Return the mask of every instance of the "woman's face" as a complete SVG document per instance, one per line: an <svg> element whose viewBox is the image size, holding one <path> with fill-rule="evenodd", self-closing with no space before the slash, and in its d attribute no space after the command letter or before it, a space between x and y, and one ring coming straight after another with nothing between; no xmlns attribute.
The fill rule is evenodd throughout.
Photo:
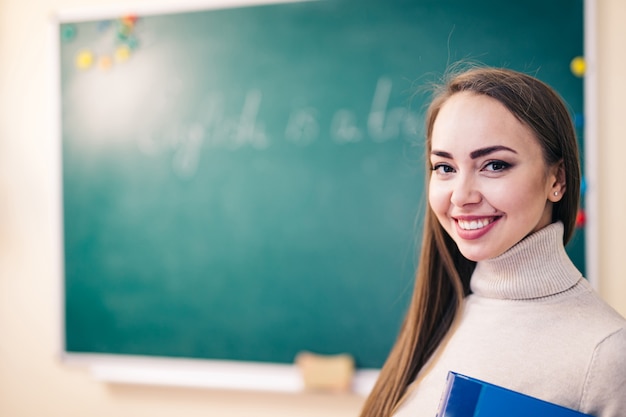
<svg viewBox="0 0 626 417"><path fill-rule="evenodd" d="M432 170L429 187L429 204L442 226L457 244L460 251L467 259L478 261L493 258L503 253L529 234L542 228L551 222L553 202L560 200L565 187L559 180L559 166L548 167L544 161L541 148L532 131L496 100L487 96L464 92L455 94L444 103L433 125L430 158Z"/></svg>

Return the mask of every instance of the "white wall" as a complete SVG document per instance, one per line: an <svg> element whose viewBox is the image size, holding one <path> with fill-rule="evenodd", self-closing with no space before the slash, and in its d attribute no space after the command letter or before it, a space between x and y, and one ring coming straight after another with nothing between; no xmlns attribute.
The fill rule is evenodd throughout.
<svg viewBox="0 0 626 417"><path fill-rule="evenodd" d="M105 0L0 0L0 415L4 417L41 416L85 417L114 416L153 417L179 415L190 416L290 416L356 416L363 400L359 397L316 394L280 394L113 385L97 382L83 369L62 365L58 358L60 305L58 300L60 281L58 258L58 192L56 185L58 144L53 141L54 120L51 113L52 80L50 76L49 19L54 10L79 6L124 4ZM599 286L602 295L622 313L626 315L626 266L622 240L626 233L626 222L623 214L626 207L626 187L621 156L626 154L626 125L624 121L626 89L626 49L622 46L626 35L626 2L619 0L598 0L598 53L599 167Z"/></svg>

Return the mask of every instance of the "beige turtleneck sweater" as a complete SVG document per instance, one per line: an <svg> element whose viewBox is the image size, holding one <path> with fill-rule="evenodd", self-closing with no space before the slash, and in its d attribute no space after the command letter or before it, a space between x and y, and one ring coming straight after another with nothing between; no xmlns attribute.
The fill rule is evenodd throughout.
<svg viewBox="0 0 626 417"><path fill-rule="evenodd" d="M562 245L563 224L554 223L526 238L497 258L478 263L471 280L472 294L467 297L460 318L444 342L410 387L395 417L435 417L448 370L454 371L599 417L626 417L626 320L601 300L569 259Z"/></svg>

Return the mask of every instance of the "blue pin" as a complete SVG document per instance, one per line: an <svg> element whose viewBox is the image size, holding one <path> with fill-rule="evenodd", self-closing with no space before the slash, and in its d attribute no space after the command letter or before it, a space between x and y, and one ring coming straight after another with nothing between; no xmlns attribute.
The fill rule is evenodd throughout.
<svg viewBox="0 0 626 417"><path fill-rule="evenodd" d="M576 128L582 128L584 125L584 115L580 113L576 113L574 116L574 124Z"/></svg>
<svg viewBox="0 0 626 417"><path fill-rule="evenodd" d="M581 180L580 191L582 196L583 195L586 193L587 186L586 179L583 177Z"/></svg>

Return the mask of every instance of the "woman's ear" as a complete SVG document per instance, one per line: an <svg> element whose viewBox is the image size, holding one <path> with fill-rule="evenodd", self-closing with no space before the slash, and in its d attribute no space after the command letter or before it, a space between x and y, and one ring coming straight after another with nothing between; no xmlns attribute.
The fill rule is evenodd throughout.
<svg viewBox="0 0 626 417"><path fill-rule="evenodd" d="M563 160L561 160L553 165L550 170L550 177L552 181L551 192L550 190L549 200L555 203L561 200L566 190L565 169L564 165Z"/></svg>

